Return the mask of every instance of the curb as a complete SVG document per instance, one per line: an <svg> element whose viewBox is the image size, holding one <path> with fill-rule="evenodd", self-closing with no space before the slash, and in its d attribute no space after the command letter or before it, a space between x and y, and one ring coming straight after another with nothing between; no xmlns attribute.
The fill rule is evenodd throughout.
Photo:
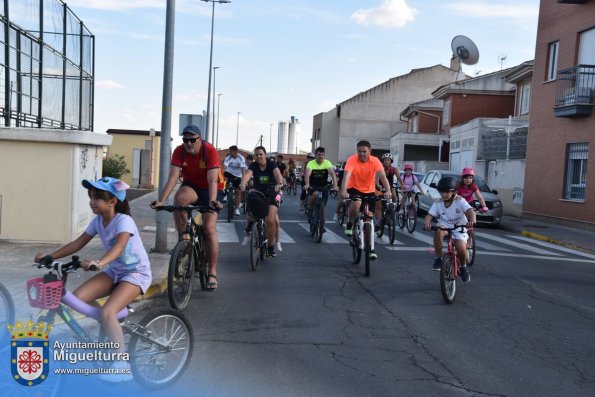
<svg viewBox="0 0 595 397"><path fill-rule="evenodd" d="M537 233L525 230L523 230L519 233L523 236L531 238L537 240L551 243L572 249L587 253L591 253L592 255L595 251L588 249L566 242L562 241Z"/></svg>

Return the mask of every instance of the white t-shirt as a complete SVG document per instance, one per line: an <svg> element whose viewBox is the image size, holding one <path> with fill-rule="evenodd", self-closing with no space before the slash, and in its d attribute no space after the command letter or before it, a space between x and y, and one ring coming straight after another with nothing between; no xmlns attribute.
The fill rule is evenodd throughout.
<svg viewBox="0 0 595 397"><path fill-rule="evenodd" d="M457 195L450 206L446 208L442 199L436 200L427 213L436 218L437 218L437 225L446 228L452 228L458 225L466 225L468 221L465 212L471 208L472 208L467 201L460 196ZM456 239L462 239L466 240L466 233L460 233L460 231L455 231L454 235Z"/></svg>
<svg viewBox="0 0 595 397"><path fill-rule="evenodd" d="M229 155L225 157L223 165L226 167L226 172L230 173L236 177L241 178L242 176L242 170L247 168L244 157L239 153L235 159Z"/></svg>

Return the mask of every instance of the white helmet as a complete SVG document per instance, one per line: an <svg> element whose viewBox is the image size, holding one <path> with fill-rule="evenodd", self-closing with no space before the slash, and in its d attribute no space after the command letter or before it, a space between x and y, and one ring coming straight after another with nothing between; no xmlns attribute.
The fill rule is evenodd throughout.
<svg viewBox="0 0 595 397"><path fill-rule="evenodd" d="M387 152L382 155L382 161L383 161L387 158L391 160L392 163L393 161L393 157L391 153Z"/></svg>

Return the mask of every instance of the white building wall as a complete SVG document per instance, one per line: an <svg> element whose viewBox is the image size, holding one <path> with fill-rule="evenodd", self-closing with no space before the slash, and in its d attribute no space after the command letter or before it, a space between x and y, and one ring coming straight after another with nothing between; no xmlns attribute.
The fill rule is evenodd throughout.
<svg viewBox="0 0 595 397"><path fill-rule="evenodd" d="M355 146L358 140L365 139L370 141L373 149L379 149L390 150L390 138L397 132L407 130L407 124L399 119L400 112L410 104L431 98L431 93L439 87L455 80L457 72L440 65L432 67L414 70L408 74L391 79L340 104L339 129L337 138L334 138L335 131L327 130L324 122L321 133L323 142L332 139L338 139L336 156L340 162L355 152ZM336 107L323 115L335 118L339 110ZM327 147L327 156L331 155ZM330 137L326 137L327 133Z"/></svg>

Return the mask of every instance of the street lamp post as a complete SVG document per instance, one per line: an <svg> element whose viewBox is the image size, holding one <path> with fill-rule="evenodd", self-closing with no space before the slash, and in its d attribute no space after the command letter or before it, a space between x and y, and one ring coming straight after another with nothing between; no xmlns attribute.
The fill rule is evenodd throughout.
<svg viewBox="0 0 595 397"><path fill-rule="evenodd" d="M236 146L238 145L239 129L239 119L241 112L237 112L237 122L236 139Z"/></svg>
<svg viewBox="0 0 595 397"><path fill-rule="evenodd" d="M215 143L216 148L218 148L219 130L220 109L220 97L224 94L219 93L218 96L217 113L217 117L216 136L216 145Z"/></svg>
<svg viewBox="0 0 595 397"><path fill-rule="evenodd" d="M211 78L213 66L212 67L213 53L213 43L214 25L214 21L215 3L230 3L232 0L201 0L201 1L213 3L212 8L212 16L211 33L210 52L209 71L208 90L206 119L205 126L205 134L204 139L208 140L209 138L210 109L211 91Z"/></svg>
<svg viewBox="0 0 595 397"><path fill-rule="evenodd" d="M213 121L212 122L211 137L212 135L211 141L215 143L215 100L214 100L216 93L216 70L220 68L219 66L215 66L214 68L213 66L213 108L212 117L211 117Z"/></svg>

